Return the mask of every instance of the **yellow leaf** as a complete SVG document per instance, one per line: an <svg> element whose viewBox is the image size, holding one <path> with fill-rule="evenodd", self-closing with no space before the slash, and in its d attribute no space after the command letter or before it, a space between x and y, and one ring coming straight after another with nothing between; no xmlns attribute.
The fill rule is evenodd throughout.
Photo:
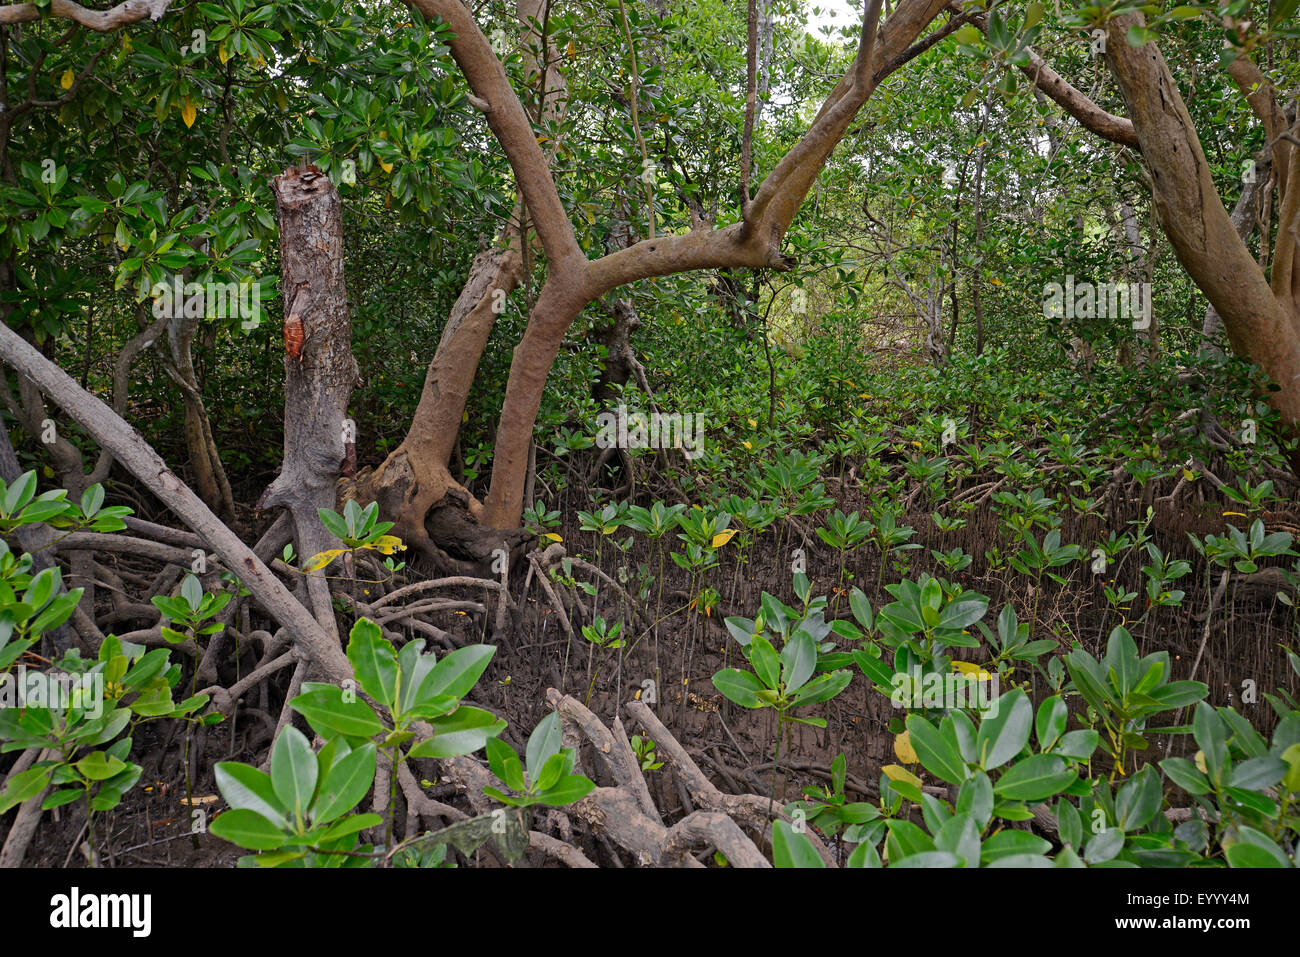
<svg viewBox="0 0 1300 957"><path fill-rule="evenodd" d="M567 48L567 54L569 59L573 59L576 55L576 43L571 39Z"/></svg>
<svg viewBox="0 0 1300 957"><path fill-rule="evenodd" d="M552 532L547 532L542 537L555 542L563 542L562 536L556 533Z"/></svg>
<svg viewBox="0 0 1300 957"><path fill-rule="evenodd" d="M1231 516L1246 517L1245 513L1234 511L1226 511L1222 513L1223 517Z"/></svg>
<svg viewBox="0 0 1300 957"><path fill-rule="evenodd" d="M740 444L748 450L752 450L753 446L751 442L743 440Z"/></svg>
<svg viewBox="0 0 1300 957"><path fill-rule="evenodd" d="M954 660L951 663L954 670L964 675L973 677L980 681L986 681L991 679L992 675L983 666L965 661L960 661Z"/></svg>
<svg viewBox="0 0 1300 957"><path fill-rule="evenodd" d="M1198 475L1190 469L1184 468L1182 472L1184 480L1189 481L1197 481Z"/></svg>
<svg viewBox="0 0 1300 957"><path fill-rule="evenodd" d="M1204 755L1203 751L1198 750L1195 755L1194 762L1197 768L1204 774L1208 774Z"/></svg>
<svg viewBox="0 0 1300 957"><path fill-rule="evenodd" d="M750 428L757 428L757 421L751 418L747 420L748 424Z"/></svg>
<svg viewBox="0 0 1300 957"><path fill-rule="evenodd" d="M736 533L736 529L728 529L718 533L712 538L711 547L718 548L724 545L732 539Z"/></svg>
<svg viewBox="0 0 1300 957"><path fill-rule="evenodd" d="M226 43L223 41L219 43L218 54L220 61L223 65L229 61L230 55L227 49Z"/></svg>
<svg viewBox="0 0 1300 957"><path fill-rule="evenodd" d="M379 163L384 172L391 174L393 169L393 165L384 161L380 158Z"/></svg>
<svg viewBox="0 0 1300 957"><path fill-rule="evenodd" d="M919 777L900 765L891 764L883 767L882 771L890 780L910 783L920 788L922 783Z"/></svg>
<svg viewBox="0 0 1300 957"><path fill-rule="evenodd" d="M398 536L385 535L377 539L366 547L380 552L386 555L390 555L399 550L405 550L406 547Z"/></svg>
<svg viewBox="0 0 1300 957"><path fill-rule="evenodd" d="M915 764L919 763L919 759L910 741L910 731L905 731L895 737L894 742L894 751L899 760L905 764Z"/></svg>
<svg viewBox="0 0 1300 957"><path fill-rule="evenodd" d="M307 572L315 571L326 567L345 552L345 549L332 549L320 553L312 557L307 564L303 566L302 571Z"/></svg>
<svg viewBox="0 0 1300 957"><path fill-rule="evenodd" d="M182 109L182 118L187 128L191 128L196 118L196 109L193 101L187 98Z"/></svg>
<svg viewBox="0 0 1300 957"><path fill-rule="evenodd" d="M1003 285L1003 282L999 279L995 278L991 278L990 283L994 285Z"/></svg>
<svg viewBox="0 0 1300 957"><path fill-rule="evenodd" d="M71 88L74 82L75 77L73 72L69 67L62 75L60 79L60 85L62 89L67 90Z"/></svg>

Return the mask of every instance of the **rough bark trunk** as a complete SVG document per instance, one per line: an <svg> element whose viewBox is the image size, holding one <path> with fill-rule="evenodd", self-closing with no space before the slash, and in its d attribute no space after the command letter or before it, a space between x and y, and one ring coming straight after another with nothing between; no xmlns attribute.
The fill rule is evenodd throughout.
<svg viewBox="0 0 1300 957"><path fill-rule="evenodd" d="M337 479L350 447L355 452L355 428L346 418L347 404L360 375L350 345L350 320L344 278L341 198L329 179L312 165L302 169L292 167L272 180L280 231L286 351L285 368L284 458L280 473L263 494L258 508L286 507L293 517L298 553L305 560L338 544L319 519L317 508L334 508L337 498ZM319 572L306 577L312 608L320 625L333 634L336 628L328 587Z"/></svg>

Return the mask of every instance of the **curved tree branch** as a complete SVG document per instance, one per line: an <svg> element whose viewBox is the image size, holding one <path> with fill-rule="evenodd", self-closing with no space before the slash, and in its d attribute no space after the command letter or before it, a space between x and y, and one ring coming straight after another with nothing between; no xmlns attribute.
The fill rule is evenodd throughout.
<svg viewBox="0 0 1300 957"><path fill-rule="evenodd" d="M107 33L148 18L155 22L163 16L171 5L172 0L128 0L108 10L103 11L90 9L69 0L51 0L47 16L69 19L96 32ZM0 7L0 24L14 24L36 21L46 16L34 3L18 3Z"/></svg>

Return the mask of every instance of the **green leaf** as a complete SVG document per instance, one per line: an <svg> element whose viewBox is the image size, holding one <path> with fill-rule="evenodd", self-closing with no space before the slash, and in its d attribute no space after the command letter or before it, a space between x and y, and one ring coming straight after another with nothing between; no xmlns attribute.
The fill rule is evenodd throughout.
<svg viewBox="0 0 1300 957"><path fill-rule="evenodd" d="M506 726L506 722L490 712L480 708L461 706L452 714L434 719L431 723L434 730L434 737L422 741L412 748L408 756L419 758L447 758L470 754L484 747L488 739L497 736Z"/></svg>
<svg viewBox="0 0 1300 957"><path fill-rule="evenodd" d="M847 860L846 866L850 868L881 868L883 865L879 855L875 848L871 843L865 841L860 843Z"/></svg>
<svg viewBox="0 0 1300 957"><path fill-rule="evenodd" d="M561 720L557 712L551 712L539 723L530 736L526 746L525 765L529 781L534 782L548 759L562 748L562 727Z"/></svg>
<svg viewBox="0 0 1300 957"><path fill-rule="evenodd" d="M1237 841L1225 845L1225 855L1230 866L1236 868L1288 868L1294 866L1284 851L1269 836L1254 828L1247 826L1242 826L1237 829Z"/></svg>
<svg viewBox="0 0 1300 957"><path fill-rule="evenodd" d="M318 515L326 529L337 538L344 539L349 537L349 531L346 522L335 512L326 508L318 508Z"/></svg>
<svg viewBox="0 0 1300 957"><path fill-rule="evenodd" d="M887 693L892 686L895 669L884 661L860 649L851 652L854 661L871 682Z"/></svg>
<svg viewBox="0 0 1300 957"><path fill-rule="evenodd" d="M1117 826L1125 832L1135 831L1144 827L1159 810L1162 799L1159 775L1151 765L1146 765L1131 779L1120 788L1115 800L1115 811Z"/></svg>
<svg viewBox="0 0 1300 957"><path fill-rule="evenodd" d="M1269 29L1275 28L1292 17L1300 6L1300 0L1274 0L1269 14Z"/></svg>
<svg viewBox="0 0 1300 957"><path fill-rule="evenodd" d="M954 868L962 866L963 859L951 852L936 850L908 855L897 860L891 857L891 867L900 868Z"/></svg>
<svg viewBox="0 0 1300 957"><path fill-rule="evenodd" d="M935 834L935 850L952 852L962 859L962 866L973 868L978 867L981 856L980 829L968 814L957 814L945 821Z"/></svg>
<svg viewBox="0 0 1300 957"><path fill-rule="evenodd" d="M1064 732L1067 724L1068 710L1062 698L1057 694L1043 701L1038 708L1036 722L1036 733L1040 750L1048 752Z"/></svg>
<svg viewBox="0 0 1300 957"><path fill-rule="evenodd" d="M803 706L822 702L834 697L851 683L852 675L848 670L840 670L822 675L804 685L790 700L790 707ZM809 722L822 719L799 718L794 720Z"/></svg>
<svg viewBox="0 0 1300 957"><path fill-rule="evenodd" d="M312 807L311 818L314 825L327 824L351 810L364 798L374 780L376 765L376 747L374 743L368 742L337 760L324 776Z"/></svg>
<svg viewBox="0 0 1300 957"><path fill-rule="evenodd" d="M764 635L755 635L747 649L748 655L757 677L767 689L777 689L779 684L781 663L779 654Z"/></svg>
<svg viewBox="0 0 1300 957"><path fill-rule="evenodd" d="M1093 836L1088 842L1082 857L1090 864L1098 864L1112 859L1117 856L1124 846L1125 836L1124 831L1116 827L1110 827Z"/></svg>
<svg viewBox="0 0 1300 957"><path fill-rule="evenodd" d="M1063 759L1055 755L1037 754L1025 758L1009 768L994 785L994 793L1003 798L1011 800L1041 801L1065 789L1076 777L1075 772L1067 769Z"/></svg>
<svg viewBox="0 0 1300 957"><path fill-rule="evenodd" d="M954 742L950 742L943 733L922 716L910 715L906 721L911 743L922 765L931 773L943 780L953 784L960 784L969 776L969 772Z"/></svg>
<svg viewBox="0 0 1300 957"><path fill-rule="evenodd" d="M545 792L557 785L559 781L565 774L568 756L562 751L551 756L544 765L534 785L539 792Z"/></svg>
<svg viewBox="0 0 1300 957"><path fill-rule="evenodd" d="M1128 30L1126 36L1126 41L1130 46L1140 47L1159 38L1159 33L1153 29L1137 24L1133 24Z"/></svg>
<svg viewBox="0 0 1300 957"><path fill-rule="evenodd" d="M258 769L238 762L221 762L214 767L217 786L222 796L232 809L251 810L268 819L277 828L287 828L285 812L275 792L270 776Z"/></svg>
<svg viewBox="0 0 1300 957"><path fill-rule="evenodd" d="M303 818L311 804L317 783L318 773L317 759L306 737L289 724L281 732L272 749L270 772L274 792L281 805L297 818Z"/></svg>
<svg viewBox="0 0 1300 957"><path fill-rule="evenodd" d="M1205 764L1211 780L1217 780L1226 756L1226 746L1227 730L1221 718L1210 705L1203 701L1198 704L1193 716L1193 736L1204 755Z"/></svg>
<svg viewBox="0 0 1300 957"><path fill-rule="evenodd" d="M303 686L311 689L289 701L291 708L304 716L315 731L325 738L340 734L352 737L369 738L387 732L387 728L365 702L355 698L350 702L344 702L342 689L333 684L311 684Z"/></svg>
<svg viewBox="0 0 1300 957"><path fill-rule="evenodd" d="M494 646L483 644L464 646L439 660L431 673L426 677L417 694L417 701L424 701L435 695L447 695L460 698L469 693L490 662L496 650Z"/></svg>
<svg viewBox="0 0 1300 957"><path fill-rule="evenodd" d="M365 692L382 704L390 707L396 699L397 673L396 656L392 645L382 637L379 626L363 617L356 622L351 631L347 654L357 678Z"/></svg>
<svg viewBox="0 0 1300 957"><path fill-rule="evenodd" d="M985 864L1015 854L1041 855L1051 851L1051 842L1028 832L1012 829L1004 829L986 839L983 844L980 860Z"/></svg>
<svg viewBox="0 0 1300 957"><path fill-rule="evenodd" d="M789 823L783 820L775 820L773 824L772 841L774 866L778 868L825 868L825 863L810 840L803 834L795 832Z"/></svg>
<svg viewBox="0 0 1300 957"><path fill-rule="evenodd" d="M783 650L782 657L784 668L785 692L791 695L804 686L815 670L817 661L817 653L816 644L811 634L800 629L792 637Z"/></svg>
<svg viewBox="0 0 1300 957"><path fill-rule="evenodd" d="M728 699L743 707L753 709L763 707L763 703L758 696L758 692L764 690L764 686L753 673L736 669L723 669L714 674L712 680L715 687Z"/></svg>
<svg viewBox="0 0 1300 957"><path fill-rule="evenodd" d="M976 740L977 754L981 756L980 765L986 770L991 770L1001 766L1021 752L1028 742L1033 720L1033 706L1021 689L1014 689L1009 693L996 698L991 707L997 712L991 716L986 713L981 722Z"/></svg>
<svg viewBox="0 0 1300 957"><path fill-rule="evenodd" d="M508 787L516 791L523 791L526 786L522 764L514 751L506 742L494 737L487 740L485 748L491 772Z"/></svg>
<svg viewBox="0 0 1300 957"><path fill-rule="evenodd" d="M46 810L65 805L80 798L84 792L77 788L66 788L49 793L42 802L41 809Z"/></svg>
<svg viewBox="0 0 1300 957"><path fill-rule="evenodd" d="M105 781L116 775L126 768L126 763L120 759L109 755L101 751L94 751L75 763L74 767L87 778L93 781Z"/></svg>
<svg viewBox="0 0 1300 957"><path fill-rule="evenodd" d="M383 818L376 814L367 813L367 814L354 815L339 821L327 829L317 842L321 846L359 832L367 828L378 826L383 823Z"/></svg>
<svg viewBox="0 0 1300 957"><path fill-rule="evenodd" d="M950 630L961 630L978 621L987 613L988 599L982 596L969 595L958 598L947 605L940 615L939 628Z"/></svg>
<svg viewBox="0 0 1300 957"><path fill-rule="evenodd" d="M1212 789L1210 782L1191 760L1179 757L1174 757L1159 762L1159 766L1173 782L1189 794L1198 795L1208 794Z"/></svg>
<svg viewBox="0 0 1300 957"><path fill-rule="evenodd" d="M993 788L988 775L982 771L977 771L963 783L957 797L956 808L958 814L969 814L981 830L987 827L992 815L994 804Z"/></svg>
<svg viewBox="0 0 1300 957"><path fill-rule="evenodd" d="M1228 783L1233 787L1249 790L1261 791L1278 783L1289 770L1289 765L1279 758L1263 756L1246 760L1234 766L1230 775Z"/></svg>
<svg viewBox="0 0 1300 957"><path fill-rule="evenodd" d="M1097 748L1100 739L1099 732L1089 729L1068 732L1061 737L1053 751L1059 755L1080 760L1087 760Z"/></svg>
<svg viewBox="0 0 1300 957"><path fill-rule="evenodd" d="M1059 836L1062 842L1077 849L1083 847L1083 828L1081 816L1076 808L1063 796L1058 802L1056 810Z"/></svg>
<svg viewBox="0 0 1300 957"><path fill-rule="evenodd" d="M49 785L52 767L39 765L15 774L11 774L5 781L4 791L0 791L0 815L13 807L40 794Z"/></svg>
<svg viewBox="0 0 1300 957"><path fill-rule="evenodd" d="M210 829L214 835L250 850L272 850L286 845L294 839L292 835L281 830L259 814L249 809L234 809L219 815L212 823Z"/></svg>
<svg viewBox="0 0 1300 957"><path fill-rule="evenodd" d="M541 802L549 806L557 807L566 806L580 800L597 787L594 782L582 775L565 775L554 787L539 795Z"/></svg>

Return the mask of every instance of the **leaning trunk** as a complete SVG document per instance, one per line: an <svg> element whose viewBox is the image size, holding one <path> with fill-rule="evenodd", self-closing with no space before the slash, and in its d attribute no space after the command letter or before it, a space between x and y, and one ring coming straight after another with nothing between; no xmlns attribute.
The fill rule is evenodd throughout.
<svg viewBox="0 0 1300 957"><path fill-rule="evenodd" d="M1221 316L1234 352L1260 366L1278 388L1267 397L1292 433L1300 422L1300 270L1293 268L1294 232L1300 213L1300 196L1291 188L1280 205L1279 237L1271 285L1238 232L1218 196L1207 161L1178 88L1155 42L1132 48L1125 40L1129 27L1145 21L1140 13L1113 18L1108 25L1107 59L1123 93L1153 184L1153 198L1159 221L1182 265ZM1298 177L1290 174L1288 185L1294 185ZM1300 151L1292 151L1292 168Z"/></svg>

